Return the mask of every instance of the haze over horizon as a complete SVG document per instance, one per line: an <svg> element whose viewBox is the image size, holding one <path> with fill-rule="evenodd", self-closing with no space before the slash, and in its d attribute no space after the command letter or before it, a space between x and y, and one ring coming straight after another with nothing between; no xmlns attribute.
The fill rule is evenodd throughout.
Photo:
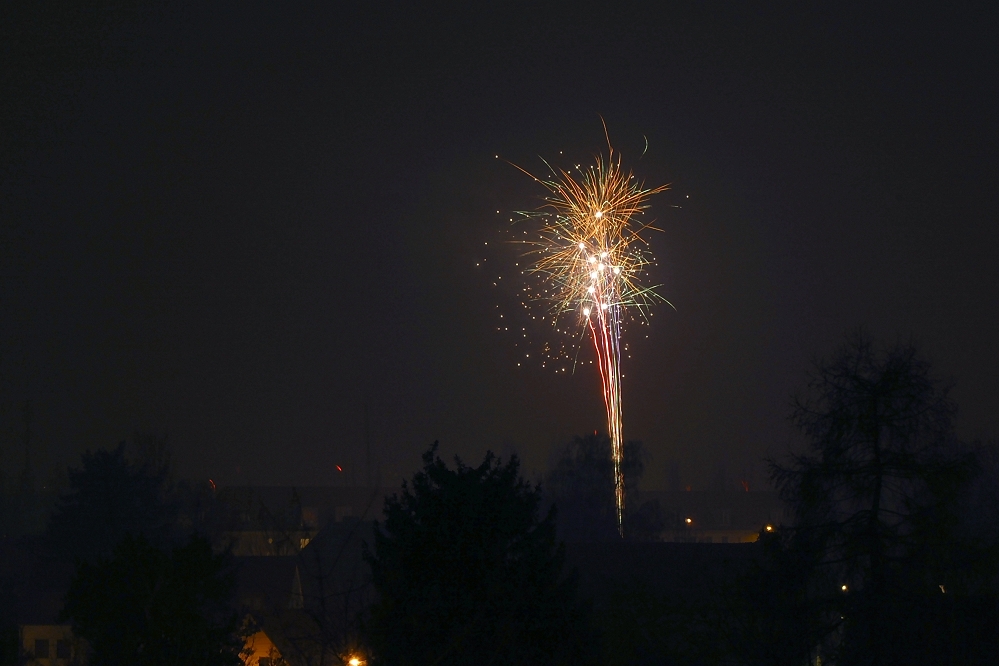
<svg viewBox="0 0 999 666"><path fill-rule="evenodd" d="M864 325L879 340L915 335L939 377L953 381L963 438L994 437L999 428L999 355L995 308L999 295L995 46L989 20L951 8L938 14L882 8L702 8L663 4L652 11L579 5L571 14L547 8L295 7L250 3L193 4L109 3L105 14L22 14L0 30L10 49L2 73L0 231L0 468L10 480L23 466L23 404L33 403L33 463L41 480L88 448L113 446L137 430L169 435L180 475L226 484L325 485L337 482L335 467L362 468L365 406L386 486L412 474L431 441L475 464L486 450L520 454L532 479L568 438L605 428L600 390L589 369L567 376L516 364L519 351L496 330L496 304L507 298L476 265L501 226L496 214L531 206L540 194L531 181L498 159L535 167L539 157L588 160L605 146L600 116L629 167L648 183L670 182L671 190L654 198L656 281L677 310L658 308L648 338L633 334L624 368L624 438L642 440L652 456L643 486L664 487L674 465L685 484L708 488L718 474L763 484L762 456L779 453L796 440L786 421L790 393L803 385L811 358L831 353L848 332Z"/></svg>

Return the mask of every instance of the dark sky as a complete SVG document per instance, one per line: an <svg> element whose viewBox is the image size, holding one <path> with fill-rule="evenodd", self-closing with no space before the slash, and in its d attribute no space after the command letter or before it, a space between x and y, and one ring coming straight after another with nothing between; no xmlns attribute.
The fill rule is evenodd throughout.
<svg viewBox="0 0 999 666"><path fill-rule="evenodd" d="M0 469L15 474L23 462L21 404L32 400L37 462L44 470L70 462L84 449L113 445L137 429L169 434L181 474L228 483L334 483L336 463L361 477L364 404L369 406L372 439L389 483L412 471L430 441L475 462L487 448L521 454L531 471L543 468L555 444L605 425L597 378L588 370L569 377L515 364L519 353L496 329L496 306L507 298L476 265L502 225L497 215L538 201L534 184L493 155L532 167L559 151L584 161L604 146L600 115L628 163L649 183L670 182L673 189L653 200L657 281L677 310L658 309L648 339L635 334L624 384L625 433L651 451L648 485L665 484L667 466L678 464L685 483L704 486L722 464L731 477L763 481L759 458L788 446L787 404L813 356L829 353L848 331L864 324L878 338L915 335L941 377L954 381L965 436L993 436L999 426L997 160L995 26L987 15L837 8L695 8L654 3L655 10L573 3L566 11L523 5L483 10L477 2L424 10L407 3L304 4L195 3L190 7L98 2L88 9L60 10L4 5L0 212Z"/></svg>

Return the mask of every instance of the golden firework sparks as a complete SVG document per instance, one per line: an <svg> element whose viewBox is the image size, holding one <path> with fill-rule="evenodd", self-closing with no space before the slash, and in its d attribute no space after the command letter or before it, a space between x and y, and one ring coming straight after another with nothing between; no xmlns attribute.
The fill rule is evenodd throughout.
<svg viewBox="0 0 999 666"><path fill-rule="evenodd" d="M543 287L528 291L535 300L548 301L556 330L562 317L571 316L590 333L595 349L602 382L613 461L618 530L622 537L625 505L624 479L621 467L623 451L621 398L621 338L623 318L630 311L645 319L650 306L658 302L668 302L656 292L656 287L642 284L647 267L653 260L645 233L657 229L650 224L640 224L638 219L648 207L649 197L668 189L666 185L647 189L630 171L623 170L620 155L615 152L608 138L608 153L595 157L594 164L585 168L578 165L572 170L556 169L546 162L550 176L542 178L514 165L549 190L544 205L538 210L520 213L521 217L539 223L536 236L520 241L529 247L525 255L532 262L526 271L541 278Z"/></svg>

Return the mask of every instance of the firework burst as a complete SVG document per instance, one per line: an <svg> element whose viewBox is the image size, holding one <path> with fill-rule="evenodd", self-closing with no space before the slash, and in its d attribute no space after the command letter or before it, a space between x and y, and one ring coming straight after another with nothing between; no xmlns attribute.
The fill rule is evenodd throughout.
<svg viewBox="0 0 999 666"><path fill-rule="evenodd" d="M653 260L645 234L657 228L637 221L648 206L648 198L669 186L647 188L630 171L625 171L608 138L608 154L596 156L594 164L586 168L578 165L571 171L555 168L545 161L550 177L542 178L514 165L549 190L544 205L538 210L518 213L523 217L538 224L537 233L520 242L528 246L525 256L531 262L526 272L539 278L544 286L533 291L533 299L547 302L555 326L567 318L592 340L601 378L612 454L618 531L623 536L625 492L622 464L621 336L626 316L634 315L647 320L650 306L658 302L668 302L655 291L656 287L643 285L646 268Z"/></svg>

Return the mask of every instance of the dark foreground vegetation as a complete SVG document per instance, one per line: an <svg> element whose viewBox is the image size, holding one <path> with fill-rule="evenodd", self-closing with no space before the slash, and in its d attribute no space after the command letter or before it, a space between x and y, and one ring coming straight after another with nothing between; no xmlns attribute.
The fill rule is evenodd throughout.
<svg viewBox="0 0 999 666"><path fill-rule="evenodd" d="M424 455L423 468L385 502L382 521L342 520L308 533L300 506L260 508L257 517L301 546L280 557L236 557L226 545L234 511L210 487L173 481L164 443L148 436L112 450L86 453L56 503L44 533L4 539L0 575L3 664L28 663L16 626L36 621L40 579L60 601L53 612L82 640L73 658L94 664L241 663L266 666L260 654L247 651L257 631L274 640L269 666L342 664L354 659L370 664L775 664L987 664L999 653L999 501L996 448L990 444L961 442L955 435L956 406L911 343L879 347L859 333L815 367L790 416L806 439L802 450L769 462L773 481L787 508L788 521L762 528L755 544L664 543L672 519L654 502L637 502L628 519L626 541L616 538L606 439L595 435L570 441L539 486L523 480L516 456L504 461L489 454L476 466L440 460L435 443ZM644 468L641 444L633 441L627 446L626 479L633 490Z"/></svg>

